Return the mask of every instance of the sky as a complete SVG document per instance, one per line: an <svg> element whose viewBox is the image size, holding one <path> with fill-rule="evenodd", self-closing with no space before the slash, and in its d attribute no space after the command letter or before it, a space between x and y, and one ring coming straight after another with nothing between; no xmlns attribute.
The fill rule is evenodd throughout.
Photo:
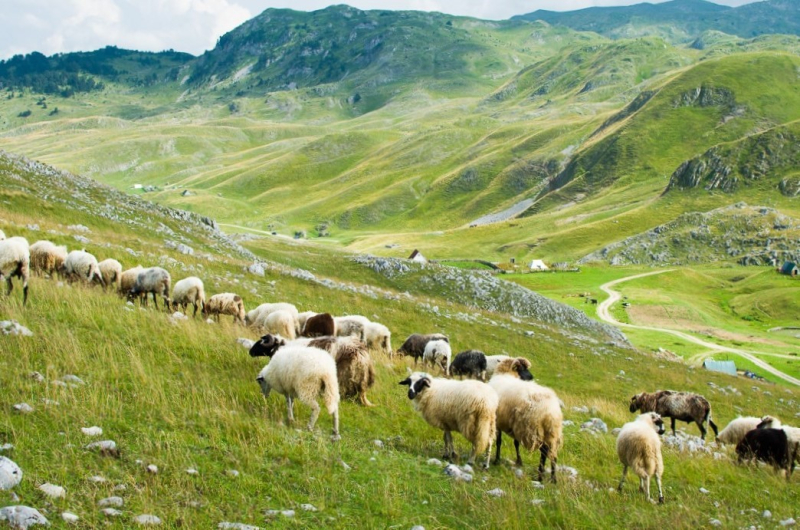
<svg viewBox="0 0 800 530"><path fill-rule="evenodd" d="M306 11L321 9L330 5L346 3L360 9L422 10L497 20L542 9L562 11L598 6L631 5L641 0L343 0L334 2L323 0L3 0L0 15L0 59L36 51L49 55L64 52L95 50L109 45L145 51L158 51L172 49L198 55L213 47L220 36L270 7L289 8ZM757 0L713 0L719 4L737 6ZM665 0L649 0L656 4Z"/></svg>

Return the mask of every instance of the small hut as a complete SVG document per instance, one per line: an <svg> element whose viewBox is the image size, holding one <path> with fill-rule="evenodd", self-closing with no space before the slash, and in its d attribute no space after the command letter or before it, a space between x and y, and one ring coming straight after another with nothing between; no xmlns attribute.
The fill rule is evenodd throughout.
<svg viewBox="0 0 800 530"><path fill-rule="evenodd" d="M408 259L409 259L416 262L425 264L428 263L428 259L420 252L416 249L415 249L411 254Z"/></svg>
<svg viewBox="0 0 800 530"><path fill-rule="evenodd" d="M545 271L549 270L549 269L542 260L532 260L529 265L529 269L532 271Z"/></svg>
<svg viewBox="0 0 800 530"><path fill-rule="evenodd" d="M800 272L796 263L787 261L788 262L784 262L779 271L782 274L796 277Z"/></svg>
<svg viewBox="0 0 800 530"><path fill-rule="evenodd" d="M734 361L725 361L705 360L703 364L704 368L710 371L720 372L735 376L738 375L736 367Z"/></svg>

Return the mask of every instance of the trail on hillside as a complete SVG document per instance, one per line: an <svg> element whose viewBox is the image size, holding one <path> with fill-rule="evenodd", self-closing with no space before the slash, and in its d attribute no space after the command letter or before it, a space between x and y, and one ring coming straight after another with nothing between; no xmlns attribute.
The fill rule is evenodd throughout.
<svg viewBox="0 0 800 530"><path fill-rule="evenodd" d="M770 373L790 383L800 387L800 380L789 375L774 367L752 354L760 352L750 352L720 345L700 339L680 331L664 328L632 325L617 321L610 313L611 306L621 298L620 293L611 288L618 284L640 278L674 271L676 269L668 269L626 277L602 284L599 288L610 296L598 305L597 312L600 319L613 325L624 328L637 329L667 333L714 351L718 351L735 354L749 361ZM766 355L777 355L764 353Z"/></svg>

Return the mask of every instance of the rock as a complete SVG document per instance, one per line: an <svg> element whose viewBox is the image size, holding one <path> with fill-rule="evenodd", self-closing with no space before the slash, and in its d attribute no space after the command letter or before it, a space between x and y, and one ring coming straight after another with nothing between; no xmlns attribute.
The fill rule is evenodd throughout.
<svg viewBox="0 0 800 530"><path fill-rule="evenodd" d="M343 468L346 471L350 471L352 468L345 462L341 460L340 459L340 464Z"/></svg>
<svg viewBox="0 0 800 530"><path fill-rule="evenodd" d="M316 507L311 504L301 504L300 507L302 510L310 512L317 512L318 510Z"/></svg>
<svg viewBox="0 0 800 530"><path fill-rule="evenodd" d="M26 530L32 526L38 525L49 526L49 521L36 509L25 506L16 505L18 506L8 506L0 509L0 522L6 522L12 528L16 530Z"/></svg>
<svg viewBox="0 0 800 530"><path fill-rule="evenodd" d="M147 514L143 514L135 517L133 520L135 523L141 526L157 526L162 524L161 519L154 515Z"/></svg>
<svg viewBox="0 0 800 530"><path fill-rule="evenodd" d="M159 471L157 466L153 464L151 464L146 467L146 469L147 471L152 474L158 474L158 470Z"/></svg>
<svg viewBox="0 0 800 530"><path fill-rule="evenodd" d="M241 523L222 522L218 524L217 528L221 530L262 530L261 528L256 526L248 525Z"/></svg>
<svg viewBox="0 0 800 530"><path fill-rule="evenodd" d="M13 450L14 449L14 445L9 443L5 443L7 444L0 445L0 452L9 451Z"/></svg>
<svg viewBox="0 0 800 530"><path fill-rule="evenodd" d="M107 482L107 478L97 475L93 476L90 476L88 480L95 483L103 483Z"/></svg>
<svg viewBox="0 0 800 530"><path fill-rule="evenodd" d="M86 383L79 377L72 374L68 374L61 377L60 380L68 384L79 385L85 385Z"/></svg>
<svg viewBox="0 0 800 530"><path fill-rule="evenodd" d="M567 476L571 479L576 479L579 473L577 469L572 467L567 466L557 465L557 472Z"/></svg>
<svg viewBox="0 0 800 530"><path fill-rule="evenodd" d="M0 456L0 491L10 490L15 487L21 482L23 474L21 468L16 463L4 456Z"/></svg>
<svg viewBox="0 0 800 530"><path fill-rule="evenodd" d="M495 488L497 489L490 490L486 492L487 495L495 497L501 497L505 496L505 491L499 488Z"/></svg>
<svg viewBox="0 0 800 530"><path fill-rule="evenodd" d="M607 425L601 419L597 418L591 418L589 421L585 422L581 425L581 430L588 430L601 433L607 433L608 431Z"/></svg>
<svg viewBox="0 0 800 530"><path fill-rule="evenodd" d="M701 487L702 488L699 488L700 493L707 494L708 494L711 492L705 488Z"/></svg>
<svg viewBox="0 0 800 530"><path fill-rule="evenodd" d="M589 414L590 412L589 408L585 406L581 406L579 407L572 407L572 411L576 413L578 413Z"/></svg>
<svg viewBox="0 0 800 530"><path fill-rule="evenodd" d="M533 499L531 502L532 505L537 506L545 503L545 500L543 499Z"/></svg>
<svg viewBox="0 0 800 530"><path fill-rule="evenodd" d="M16 320L12 320L8 321L0 321L0 332L5 335L20 336L30 337L34 335L29 329L21 325Z"/></svg>
<svg viewBox="0 0 800 530"><path fill-rule="evenodd" d="M234 478L239 477L240 474L238 470L233 469L229 469L227 470L226 471L226 475L227 475Z"/></svg>
<svg viewBox="0 0 800 530"><path fill-rule="evenodd" d="M194 468L190 468L186 470L186 473L190 475L197 475L200 473Z"/></svg>
<svg viewBox="0 0 800 530"><path fill-rule="evenodd" d="M43 382L45 381L45 377L39 372L38 371L34 371L29 374L29 377L35 381L39 382Z"/></svg>
<svg viewBox="0 0 800 530"><path fill-rule="evenodd" d="M790 519L782 520L780 521L780 525L785 527L786 526L793 526L797 523L796 522L794 518L788 518Z"/></svg>
<svg viewBox="0 0 800 530"><path fill-rule="evenodd" d="M85 233L89 233L90 229L87 227L83 225L79 224L75 225L71 225L67 226L67 229L71 231Z"/></svg>
<svg viewBox="0 0 800 530"><path fill-rule="evenodd" d="M174 320L188 320L188 317L183 313L179 311L175 311L170 317Z"/></svg>
<svg viewBox="0 0 800 530"><path fill-rule="evenodd" d="M453 464L448 464L444 470L444 474L453 478L461 481L470 482L474 479L472 474L463 472L459 467Z"/></svg>
<svg viewBox="0 0 800 530"><path fill-rule="evenodd" d="M247 271L252 274L259 276L265 276L265 268L263 264L257 262L250 265L247 269Z"/></svg>
<svg viewBox="0 0 800 530"><path fill-rule="evenodd" d="M463 465L465 466L461 466L461 471L467 473L474 473L473 467L468 464Z"/></svg>
<svg viewBox="0 0 800 530"><path fill-rule="evenodd" d="M772 517L772 514L770 510L766 510L762 513L762 517L768 519Z"/></svg>
<svg viewBox="0 0 800 530"><path fill-rule="evenodd" d="M98 507L102 508L107 507L121 507L124 505L124 501L121 497L115 496L111 496L98 501Z"/></svg>
<svg viewBox="0 0 800 530"><path fill-rule="evenodd" d="M120 453L115 442L111 440L100 441L91 443L85 446L85 449L98 451L102 456L108 456L119 457Z"/></svg>
<svg viewBox="0 0 800 530"><path fill-rule="evenodd" d="M514 471L515 477L520 479L524 477L524 473L522 469L523 468L515 468Z"/></svg>
<svg viewBox="0 0 800 530"><path fill-rule="evenodd" d="M722 526L722 522L720 520L716 519L711 519L710 518L709 523L711 526Z"/></svg>
<svg viewBox="0 0 800 530"><path fill-rule="evenodd" d="M245 349L250 350L256 342L252 340L245 338L239 338L238 340L237 338L237 343L243 346Z"/></svg>
<svg viewBox="0 0 800 530"><path fill-rule="evenodd" d="M72 513L68 512L63 512L61 515L62 519L67 523L74 523L78 522L80 518L76 515Z"/></svg>
<svg viewBox="0 0 800 530"><path fill-rule="evenodd" d="M444 463L440 460L435 458L431 458L425 462L429 465L442 466L443 464Z"/></svg>
<svg viewBox="0 0 800 530"><path fill-rule="evenodd" d="M212 318L208 318L206 321L207 324L215 324L215 322Z"/></svg>
<svg viewBox="0 0 800 530"><path fill-rule="evenodd" d="M290 518L295 516L295 511L293 510L284 510L279 513L284 516Z"/></svg>
<svg viewBox="0 0 800 530"><path fill-rule="evenodd" d="M99 511L109 517L117 517L121 516L123 512L114 508L105 508Z"/></svg>
<svg viewBox="0 0 800 530"><path fill-rule="evenodd" d="M422 526L420 525L416 525L412 527L411 530L424 530L426 529Z"/></svg>
<svg viewBox="0 0 800 530"><path fill-rule="evenodd" d="M97 426L93 426L91 427L85 428L81 428L82 433L87 436L93 437L103 435L103 429Z"/></svg>
<svg viewBox="0 0 800 530"><path fill-rule="evenodd" d="M25 403L21 403L13 405L13 409L22 414L28 414L33 412L35 410L29 404Z"/></svg>
<svg viewBox="0 0 800 530"><path fill-rule="evenodd" d="M66 492L63 487L48 483L40 485L38 489L46 495L51 498L65 498Z"/></svg>
<svg viewBox="0 0 800 530"><path fill-rule="evenodd" d="M376 440L374 440L373 443L376 447L381 448L385 447L384 446L384 442L378 439Z"/></svg>

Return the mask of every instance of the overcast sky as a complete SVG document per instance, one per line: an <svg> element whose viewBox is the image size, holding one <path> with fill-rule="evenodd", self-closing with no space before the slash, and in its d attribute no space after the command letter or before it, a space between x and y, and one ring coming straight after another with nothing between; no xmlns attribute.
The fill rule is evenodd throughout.
<svg viewBox="0 0 800 530"><path fill-rule="evenodd" d="M218 37L270 7L288 7L299 10L317 10L336 3L345 3L361 9L397 9L435 11L488 19L503 19L541 9L562 11L595 6L630 5L640 0L357 0L333 2L322 0L0 0L0 59L35 51L49 55L60 52L88 51L111 45L131 49L154 51L173 49L198 55L214 46ZM749 3L757 0L715 0L716 3L734 6Z"/></svg>

